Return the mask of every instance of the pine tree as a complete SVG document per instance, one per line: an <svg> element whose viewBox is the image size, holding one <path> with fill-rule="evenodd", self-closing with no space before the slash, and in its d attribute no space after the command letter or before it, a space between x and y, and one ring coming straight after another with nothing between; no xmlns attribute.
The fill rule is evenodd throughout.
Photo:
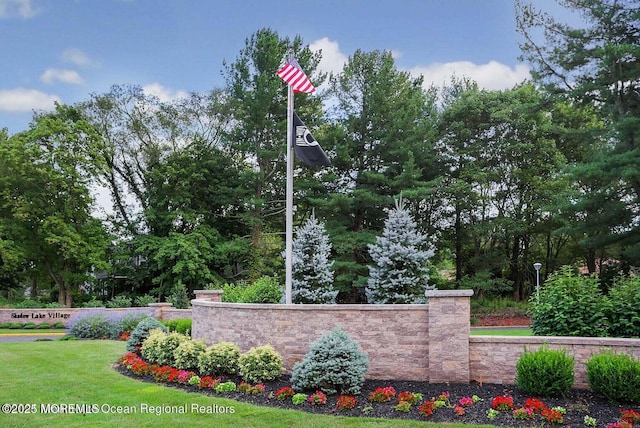
<svg viewBox="0 0 640 428"><path fill-rule="evenodd" d="M390 303L423 303L427 300L424 295L425 290L432 288L427 285L428 275L427 261L433 256L434 252L428 241L428 237L417 230L416 224L408 210L405 209L402 197L396 201L395 209L389 210L388 217L384 225L383 235L376 238L376 244L369 244L369 252L376 266L369 266L370 275L366 289L367 298L369 303L381 304Z"/></svg>
<svg viewBox="0 0 640 428"><path fill-rule="evenodd" d="M313 214L296 232L296 236L293 242L292 263L292 302L297 303L335 303L335 299L338 293L333 287L333 273L331 269L334 263L328 259L332 248L323 223L320 223Z"/></svg>

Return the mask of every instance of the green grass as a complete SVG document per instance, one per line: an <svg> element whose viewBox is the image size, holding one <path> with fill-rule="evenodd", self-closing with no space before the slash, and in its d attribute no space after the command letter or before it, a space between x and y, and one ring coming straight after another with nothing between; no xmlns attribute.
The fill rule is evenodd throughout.
<svg viewBox="0 0 640 428"><path fill-rule="evenodd" d="M15 334L22 335L27 335L31 334L44 335L54 333L58 334L59 333L66 333L65 329L52 329L54 328L46 329L41 329L35 328L33 329L0 329L0 335L4 334L17 335Z"/></svg>
<svg viewBox="0 0 640 428"><path fill-rule="evenodd" d="M475 336L479 335L502 336L533 336L533 331L529 328L504 328L506 329L498 328L487 328L479 327L477 328L472 328L470 334Z"/></svg>
<svg viewBox="0 0 640 428"><path fill-rule="evenodd" d="M468 426L463 424L432 424L419 421L412 421L318 415L297 411L255 406L222 398L187 392L158 384L145 383L119 374L111 366L125 351L125 342L111 341L50 341L46 342L16 342L0 344L0 360L3 364L3 375L0 379L1 403L34 404L37 410L37 414L0 414L0 427L33 427L40 426L69 428L90 426L111 427L175 427L179 426L200 427L376 427L428 427L445 426L453 428ZM99 405L120 406L124 409L136 409L137 413L125 414L120 413L54 414L41 414L42 404ZM185 414L171 413L158 414L140 412L143 405L148 406L203 406L233 407L234 413L205 414L188 410Z"/></svg>

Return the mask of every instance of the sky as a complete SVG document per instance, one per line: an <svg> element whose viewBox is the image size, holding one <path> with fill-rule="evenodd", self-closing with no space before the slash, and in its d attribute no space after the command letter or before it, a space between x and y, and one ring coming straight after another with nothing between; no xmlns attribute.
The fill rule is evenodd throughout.
<svg viewBox="0 0 640 428"><path fill-rule="evenodd" d="M469 77L486 89L507 89L529 78L529 65L519 61L521 36L515 31L514 0L0 0L0 129L7 128L10 135L27 129L35 111L51 111L55 102L70 104L88 100L92 94L107 93L112 85L136 85L166 101L178 98L190 92L205 92L224 87L223 62L233 63L249 37L262 28L270 28L283 37L293 38L298 35L314 50L322 49L323 57L320 68L325 71L339 72L349 57L358 49L365 51L384 50L392 52L398 69L425 77L425 87L433 83L440 87L449 81L452 75ZM557 16L565 12L552 0L533 0L534 5Z"/></svg>

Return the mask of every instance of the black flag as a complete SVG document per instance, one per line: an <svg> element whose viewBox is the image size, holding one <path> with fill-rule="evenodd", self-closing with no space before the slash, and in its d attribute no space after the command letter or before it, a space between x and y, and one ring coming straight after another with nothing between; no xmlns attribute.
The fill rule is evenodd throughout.
<svg viewBox="0 0 640 428"><path fill-rule="evenodd" d="M311 166L327 166L331 165L331 162L318 143L311 134L308 129L294 111L293 113L293 141L295 153L298 159L304 163Z"/></svg>

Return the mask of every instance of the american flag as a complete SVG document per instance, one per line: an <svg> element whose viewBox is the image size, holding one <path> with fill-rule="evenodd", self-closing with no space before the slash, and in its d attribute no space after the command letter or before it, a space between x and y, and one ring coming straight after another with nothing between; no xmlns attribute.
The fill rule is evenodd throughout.
<svg viewBox="0 0 640 428"><path fill-rule="evenodd" d="M314 93L316 89L310 81L295 59L291 58L275 73L288 84L293 87L294 92Z"/></svg>

